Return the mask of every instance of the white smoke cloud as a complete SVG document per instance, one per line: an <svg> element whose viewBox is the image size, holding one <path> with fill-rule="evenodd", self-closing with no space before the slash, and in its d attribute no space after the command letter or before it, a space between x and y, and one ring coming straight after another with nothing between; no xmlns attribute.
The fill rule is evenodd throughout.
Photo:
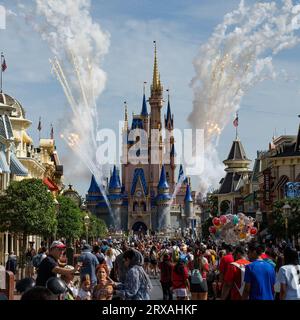
<svg viewBox="0 0 300 320"><path fill-rule="evenodd" d="M238 110L242 99L249 89L262 81L275 78L276 74L272 61L272 57L281 51L295 46L299 43L300 37L294 32L300 28L300 5L294 5L291 0L284 0L280 6L273 2L260 2L247 6L243 0L237 9L225 15L223 22L216 27L213 34L205 44L201 46L198 54L193 62L196 75L192 80L191 85L194 92L193 109L188 119L193 128L205 128L205 165L204 174L199 179L201 193L206 193L209 187L218 187L218 182L224 174L224 166L220 164L217 151L218 137L226 126L233 118L234 113Z"/></svg>
<svg viewBox="0 0 300 320"><path fill-rule="evenodd" d="M50 61L52 66L52 71L60 83L72 110L69 114L68 121L64 121L64 129L61 136L73 150L77 156L95 176L101 189L102 179L101 167L96 162L97 141L96 136L99 127L99 118L97 101L106 86L106 74L101 67L101 63L109 48L110 40L109 34L101 29L100 25L94 22L91 16L91 0L33 0L34 6L24 6L20 2L19 6L25 19L41 36L48 44L54 56ZM78 170L82 173L87 171Z"/></svg>

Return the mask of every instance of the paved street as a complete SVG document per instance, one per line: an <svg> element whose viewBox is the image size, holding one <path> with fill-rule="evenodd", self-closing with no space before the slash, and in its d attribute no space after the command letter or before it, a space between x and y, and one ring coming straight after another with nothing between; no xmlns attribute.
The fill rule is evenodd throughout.
<svg viewBox="0 0 300 320"><path fill-rule="evenodd" d="M151 279L151 280L153 287L151 294L151 300L162 300L163 296L161 286L159 279Z"/></svg>

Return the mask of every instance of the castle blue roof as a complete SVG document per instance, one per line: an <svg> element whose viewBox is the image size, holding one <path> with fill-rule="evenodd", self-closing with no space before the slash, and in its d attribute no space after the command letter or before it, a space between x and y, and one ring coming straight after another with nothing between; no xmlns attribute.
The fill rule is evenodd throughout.
<svg viewBox="0 0 300 320"><path fill-rule="evenodd" d="M182 164L181 163L179 170L178 179L177 183L178 182L185 177L183 181L180 182L184 183L187 183L188 181L187 176L186 178L184 173Z"/></svg>
<svg viewBox="0 0 300 320"><path fill-rule="evenodd" d="M142 119L138 118L133 118L132 123L132 125L131 130L138 129L143 129L143 123Z"/></svg>
<svg viewBox="0 0 300 320"><path fill-rule="evenodd" d="M91 195L87 195L86 197L86 201L93 202L97 201L101 201L105 199L104 198L102 195L97 196L99 195L95 196Z"/></svg>
<svg viewBox="0 0 300 320"><path fill-rule="evenodd" d="M159 179L158 189L168 189L169 187L166 177L166 175L164 165L163 165L161 170L160 181Z"/></svg>
<svg viewBox="0 0 300 320"><path fill-rule="evenodd" d="M186 190L185 199L184 197L184 202L193 202L192 196L191 193L190 186L188 183Z"/></svg>
<svg viewBox="0 0 300 320"><path fill-rule="evenodd" d="M133 195L135 191L139 176L141 181L144 193L146 195L148 194L147 185L144 173L144 170L141 168L136 168L134 172L134 174L132 182L131 191L131 195Z"/></svg>
<svg viewBox="0 0 300 320"><path fill-rule="evenodd" d="M119 176L116 166L114 166L113 172L111 177L110 179L109 186L109 190L116 189L121 189L120 179Z"/></svg>
<svg viewBox="0 0 300 320"><path fill-rule="evenodd" d="M143 98L142 110L141 115L144 116L148 116L148 114L146 100L145 94L144 93Z"/></svg>
<svg viewBox="0 0 300 320"><path fill-rule="evenodd" d="M98 185L94 176L93 174L92 176L90 186L88 192L89 193L101 193L100 189Z"/></svg>
<svg viewBox="0 0 300 320"><path fill-rule="evenodd" d="M111 200L118 200L123 198L123 195L121 194L110 194L109 196L108 194L108 199Z"/></svg>
<svg viewBox="0 0 300 320"><path fill-rule="evenodd" d="M167 193L162 193L164 194L158 194L156 198L157 203L158 202L163 201L167 201L171 200L171 195Z"/></svg>
<svg viewBox="0 0 300 320"><path fill-rule="evenodd" d="M165 126L167 126L168 122L170 122L172 127L173 127L173 118L171 114L170 101L171 100L168 100L167 113L166 117L165 118Z"/></svg>

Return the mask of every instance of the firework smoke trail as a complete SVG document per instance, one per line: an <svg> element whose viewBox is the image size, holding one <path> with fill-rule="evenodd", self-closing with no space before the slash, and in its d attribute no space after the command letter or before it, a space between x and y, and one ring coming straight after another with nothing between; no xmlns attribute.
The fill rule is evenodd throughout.
<svg viewBox="0 0 300 320"><path fill-rule="evenodd" d="M26 20L30 22L36 31L40 33L43 40L47 41L51 50L55 57L51 62L53 71L61 85L72 110L72 114L62 135L67 143L82 160L94 175L109 207L109 203L102 185L102 169L97 165L96 156L97 143L95 138L98 130L98 118L96 101L105 87L106 81L106 74L100 67L102 59L108 51L109 45L109 35L103 31L99 25L94 23L90 15L90 0L34 0L35 10L30 7L26 7L20 3L20 8Z"/></svg>
<svg viewBox="0 0 300 320"><path fill-rule="evenodd" d="M176 184L174 191L172 195L172 197L169 204L171 206L173 204L174 200L176 197L181 188L182 184L186 178L185 174L181 175L177 183Z"/></svg>
<svg viewBox="0 0 300 320"><path fill-rule="evenodd" d="M223 22L216 27L208 42L201 46L199 53L193 62L196 75L192 80L191 85L194 92L193 109L188 119L193 128L203 128L205 132L205 153L204 157L205 161L204 174L199 177L200 191L204 195L211 186L217 187L219 179L224 173L224 166L220 164L217 151L218 137L238 109L242 99L249 89L262 81L276 77L272 62L272 57L282 50L294 47L299 43L299 36L294 32L299 29L300 19L300 5L294 5L292 0L283 0L281 6L273 2L260 2L248 6L242 0L238 9L225 15Z"/></svg>

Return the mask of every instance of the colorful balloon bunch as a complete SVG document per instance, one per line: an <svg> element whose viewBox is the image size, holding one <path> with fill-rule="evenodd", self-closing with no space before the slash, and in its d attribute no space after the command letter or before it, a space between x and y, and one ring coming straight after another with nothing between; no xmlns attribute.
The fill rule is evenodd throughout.
<svg viewBox="0 0 300 320"><path fill-rule="evenodd" d="M219 216L221 217L214 217L212 221L214 225L209 227L209 231L213 239L217 242L224 242L228 244L237 244L242 241L244 242L248 242L256 235L258 231L256 227L254 227L255 219L242 213L238 213L237 215L230 214L224 215Z"/></svg>

